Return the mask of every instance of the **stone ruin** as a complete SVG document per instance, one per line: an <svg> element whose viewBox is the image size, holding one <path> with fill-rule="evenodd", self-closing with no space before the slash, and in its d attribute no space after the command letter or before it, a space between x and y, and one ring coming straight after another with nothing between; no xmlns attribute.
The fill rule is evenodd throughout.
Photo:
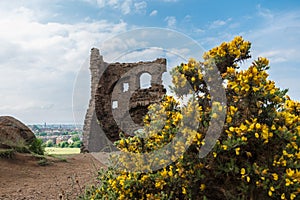
<svg viewBox="0 0 300 200"><path fill-rule="evenodd" d="M110 151L115 148L110 143L119 139L119 133L122 132L127 136L134 135L136 131L142 128L143 124L143 118L147 113L149 105L159 102L166 93L166 89L162 86L162 75L166 70L166 59L161 58L148 62L126 63L108 63L104 62L103 58L100 54L98 49L92 47L90 58L91 84L91 96L83 127L83 145L81 149L82 152L89 152ZM151 86L147 88L141 87L141 76L146 73L151 76Z"/></svg>

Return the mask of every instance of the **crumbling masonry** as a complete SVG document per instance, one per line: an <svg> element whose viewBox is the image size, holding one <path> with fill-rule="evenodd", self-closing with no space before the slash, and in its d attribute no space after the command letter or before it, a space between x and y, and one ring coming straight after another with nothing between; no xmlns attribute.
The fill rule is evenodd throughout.
<svg viewBox="0 0 300 200"><path fill-rule="evenodd" d="M135 131L141 129L143 124L143 118L147 112L147 109L150 104L159 102L166 93L166 91L162 84L162 75L166 70L166 59L161 58L151 62L123 63L108 63L104 62L103 58L100 54L98 49L94 48L91 51L90 61L91 81L91 98L84 122L83 135L83 145L81 149L82 152L95 152L108 150L111 146L111 142L115 141L119 139L119 133L122 132L126 135L134 135ZM141 76L146 73L151 75L151 87L142 89L141 84Z"/></svg>

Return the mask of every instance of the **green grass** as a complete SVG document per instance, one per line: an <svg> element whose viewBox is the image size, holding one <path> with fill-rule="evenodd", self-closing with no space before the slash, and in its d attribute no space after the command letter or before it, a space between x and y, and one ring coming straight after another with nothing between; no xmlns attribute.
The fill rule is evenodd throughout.
<svg viewBox="0 0 300 200"><path fill-rule="evenodd" d="M0 158L12 158L15 151L13 150L15 149L0 149Z"/></svg>
<svg viewBox="0 0 300 200"><path fill-rule="evenodd" d="M50 147L46 147L45 150L45 154L48 155L60 155L75 154L79 154L80 152L80 148L62 148Z"/></svg>

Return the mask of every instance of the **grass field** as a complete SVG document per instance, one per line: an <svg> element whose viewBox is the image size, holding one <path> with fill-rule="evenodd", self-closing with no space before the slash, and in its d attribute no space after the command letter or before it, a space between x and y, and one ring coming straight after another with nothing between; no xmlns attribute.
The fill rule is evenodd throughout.
<svg viewBox="0 0 300 200"><path fill-rule="evenodd" d="M45 149L45 153L49 155L59 155L74 154L79 154L80 152L80 148L62 148L50 147L46 147Z"/></svg>

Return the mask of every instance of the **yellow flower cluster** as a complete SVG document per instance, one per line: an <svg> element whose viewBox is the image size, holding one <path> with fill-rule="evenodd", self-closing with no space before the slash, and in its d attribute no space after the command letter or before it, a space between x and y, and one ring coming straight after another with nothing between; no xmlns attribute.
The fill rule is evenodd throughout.
<svg viewBox="0 0 300 200"><path fill-rule="evenodd" d="M250 47L251 47L251 43L247 41L244 41L242 37L241 36L237 36L230 42L223 42L220 46L216 47L205 53L204 53L203 57L206 61L207 60L211 58L221 58L232 57L230 58L240 59L244 58L248 55Z"/></svg>
<svg viewBox="0 0 300 200"><path fill-rule="evenodd" d="M230 90L234 91L235 94L239 96L244 97L250 94L256 93L260 92L262 96L270 95L274 95L274 97L275 98L276 97L277 102L281 102L281 99L276 96L274 94L279 91L279 89L275 87L275 82L273 81L267 80L268 75L264 68L268 66L268 60L264 58L259 58L253 65L246 70L240 71L241 72L236 72L233 68L229 67L228 66L226 73L222 76L236 74L231 78L230 78L227 85Z"/></svg>

